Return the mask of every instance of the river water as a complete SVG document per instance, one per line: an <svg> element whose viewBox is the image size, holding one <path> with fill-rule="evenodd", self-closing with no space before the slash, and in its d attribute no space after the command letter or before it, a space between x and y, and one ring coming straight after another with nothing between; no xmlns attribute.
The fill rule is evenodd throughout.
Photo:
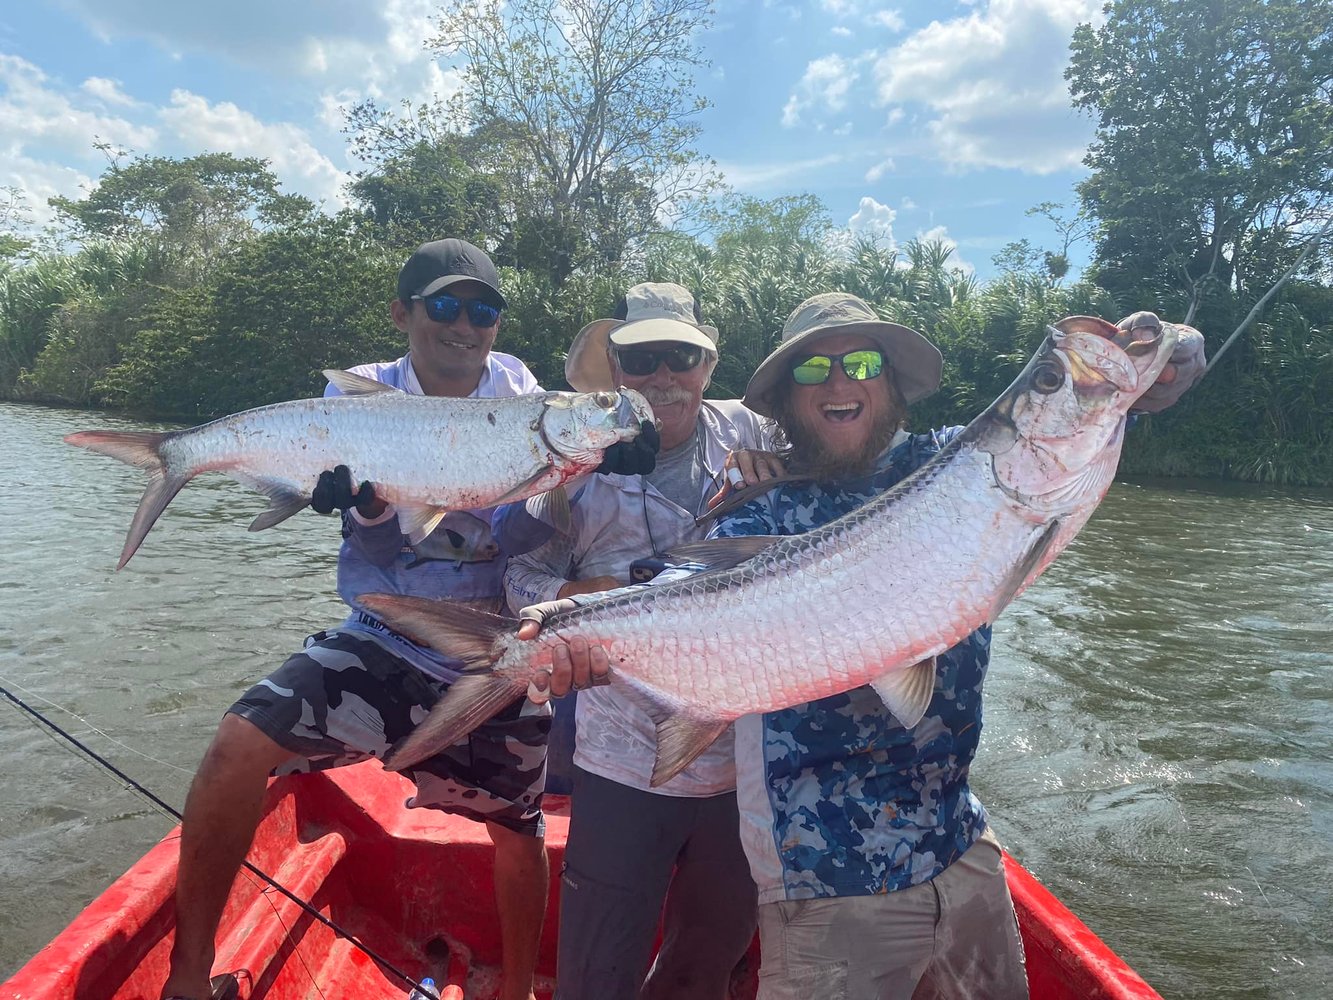
<svg viewBox="0 0 1333 1000"><path fill-rule="evenodd" d="M1002 841L1026 866L1167 997L1333 997L1333 494L1172 480L1117 485L1072 547L997 623L983 742L973 779ZM245 530L263 499L216 475L198 479L179 495L125 571L112 572L143 482L135 470L62 444L61 436L78 428L151 426L98 413L0 404L3 463L0 681L176 807L224 707L314 631L342 617L334 586L335 521L306 513L262 534ZM132 791L2 702L0 717L0 980L8 976L174 824Z"/></svg>

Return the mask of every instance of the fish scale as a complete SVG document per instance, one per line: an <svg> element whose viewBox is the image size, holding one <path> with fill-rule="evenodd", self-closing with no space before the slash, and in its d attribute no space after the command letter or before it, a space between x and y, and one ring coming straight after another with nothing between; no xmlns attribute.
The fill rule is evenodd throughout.
<svg viewBox="0 0 1333 1000"><path fill-rule="evenodd" d="M658 753L651 783L668 782L740 715L786 708L870 684L904 726L916 725L933 696L935 657L993 619L1054 560L1090 517L1115 476L1129 408L1157 378L1176 344L1173 326L1150 331L1151 339L1118 344L1119 330L1099 319L1075 316L1057 325L1012 386L920 470L857 510L804 534L771 538L720 539L682 546L677 555L713 568L686 579L624 591L551 616L536 641L520 642L502 619L483 620L439 602L391 595L362 595L358 600L390 623L465 658L474 672L456 682L431 712L386 758L387 767L407 767L457 740L526 690L536 671L550 669L555 646L579 638L607 649L614 679L657 725Z"/></svg>
<svg viewBox="0 0 1333 1000"><path fill-rule="evenodd" d="M759 706L780 707L814 700L863 684L898 664L908 665L944 651L961 640L988 614L995 594L1022 554L1025 544L1038 528L1000 489L991 486L988 456L974 447L962 447L928 479L873 501L848 518L775 544L762 557L733 569L667 584L577 609L544 634L541 654L528 643L509 638L495 671L529 674L534 657L547 661L551 647L577 636L606 647L612 665L631 672L635 680L717 713L736 717ZM702 637L709 664L730 663L730 669L680 671L677 665L693 658ZM809 662L827 664L828 670L807 676L791 666ZM869 619L866 608L895 609ZM1051 550L1037 572L1058 554Z"/></svg>
<svg viewBox="0 0 1333 1000"><path fill-rule="evenodd" d="M433 397L410 394L353 373L332 371L325 374L342 389L342 395L280 403L249 410L177 432L84 431L66 436L66 442L109 455L148 471L150 479L127 536L118 568L124 566L175 494L195 475L215 470L267 494L271 505L251 523L252 530L270 527L309 505L321 473L345 464L354 482L373 482L376 494L393 505L404 532L416 540L429 534L445 512L485 508L542 494L600 465L606 447L635 438L653 414L643 397L631 390L577 394L553 392L494 398Z"/></svg>

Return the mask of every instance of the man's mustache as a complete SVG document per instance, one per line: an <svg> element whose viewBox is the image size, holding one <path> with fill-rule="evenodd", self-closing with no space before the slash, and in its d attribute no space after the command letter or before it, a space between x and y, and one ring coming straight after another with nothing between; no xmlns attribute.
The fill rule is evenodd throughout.
<svg viewBox="0 0 1333 1000"><path fill-rule="evenodd" d="M649 404L653 406L692 402L694 397L690 391L680 387L668 387L670 388L652 389L647 388L639 390L647 400Z"/></svg>

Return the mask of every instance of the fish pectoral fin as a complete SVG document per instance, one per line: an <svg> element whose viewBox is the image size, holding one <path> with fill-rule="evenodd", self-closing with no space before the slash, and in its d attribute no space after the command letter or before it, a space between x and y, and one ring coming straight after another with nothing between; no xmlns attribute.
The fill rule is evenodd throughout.
<svg viewBox="0 0 1333 1000"><path fill-rule="evenodd" d="M568 494L562 486L531 497L524 503L527 513L534 518L554 528L559 534L569 535L572 527L572 516Z"/></svg>
<svg viewBox="0 0 1333 1000"><path fill-rule="evenodd" d="M469 733L504 709L524 693L527 687L527 680L519 684L507 678L493 675L465 674L453 682L420 724L404 737L394 743L383 759L383 766L390 770L404 770L463 740Z"/></svg>
<svg viewBox="0 0 1333 1000"><path fill-rule="evenodd" d="M1057 519L1049 523L1032 540L1022 559L1010 570L996 596L986 620L986 624L991 625L1019 593L1028 577L1037 567L1057 536L1061 522Z"/></svg>
<svg viewBox="0 0 1333 1000"><path fill-rule="evenodd" d="M344 370L328 369L322 372L326 379L340 390L346 396L357 396L388 392L400 392L404 391L373 379Z"/></svg>
<svg viewBox="0 0 1333 1000"><path fill-rule="evenodd" d="M421 542L433 532L443 517L449 512L448 508L420 504L398 503L395 507L401 532L414 544Z"/></svg>
<svg viewBox="0 0 1333 1000"><path fill-rule="evenodd" d="M657 722L657 750L650 782L651 787L659 787L679 774L725 732L729 724L729 720L703 719L681 715L673 715Z"/></svg>
<svg viewBox="0 0 1333 1000"><path fill-rule="evenodd" d="M671 547L664 555L668 560L678 563L692 562L704 564L707 571L720 571L729 569L747 561L781 540L781 536L747 536L742 537L711 539Z"/></svg>
<svg viewBox="0 0 1333 1000"><path fill-rule="evenodd" d="M888 709L904 727L911 728L921 720L933 696L936 674L936 658L932 656L913 665L905 670L895 670L869 683Z"/></svg>
<svg viewBox="0 0 1333 1000"><path fill-rule="evenodd" d="M533 487L550 473L550 467L544 467L536 473L494 501L491 505L496 507L528 497L533 491ZM568 523L564 529L568 532ZM566 497L566 508L568 503Z"/></svg>
<svg viewBox="0 0 1333 1000"><path fill-rule="evenodd" d="M270 502L269 507L257 515L250 524L248 530L253 531L265 530L285 520L309 506L311 498L308 494L295 490L284 484L276 484L259 481L251 481L250 485L266 495Z"/></svg>

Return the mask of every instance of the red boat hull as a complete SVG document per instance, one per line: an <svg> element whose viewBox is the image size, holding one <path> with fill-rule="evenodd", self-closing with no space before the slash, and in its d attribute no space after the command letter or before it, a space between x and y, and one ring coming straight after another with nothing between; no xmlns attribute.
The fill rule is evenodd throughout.
<svg viewBox="0 0 1333 1000"><path fill-rule="evenodd" d="M411 784L371 764L274 781L250 861L412 977L433 976L448 1000L488 996L499 957L499 931L493 903L491 849L482 825L428 810L403 809ZM174 830L80 914L74 922L0 989L3 1000L157 1000L173 936L172 902L179 830ZM405 983L259 879L243 871L233 890L224 914L215 970L238 970L242 999L402 1000L409 991ZM1160 996L1012 858L1005 860L1025 944L1032 1000L1149 1000ZM554 877L539 961L539 995L549 996L554 969L559 883ZM732 997L753 998L758 960L757 944L736 972ZM557 812L549 818L547 840L553 872L559 872L568 821Z"/></svg>

